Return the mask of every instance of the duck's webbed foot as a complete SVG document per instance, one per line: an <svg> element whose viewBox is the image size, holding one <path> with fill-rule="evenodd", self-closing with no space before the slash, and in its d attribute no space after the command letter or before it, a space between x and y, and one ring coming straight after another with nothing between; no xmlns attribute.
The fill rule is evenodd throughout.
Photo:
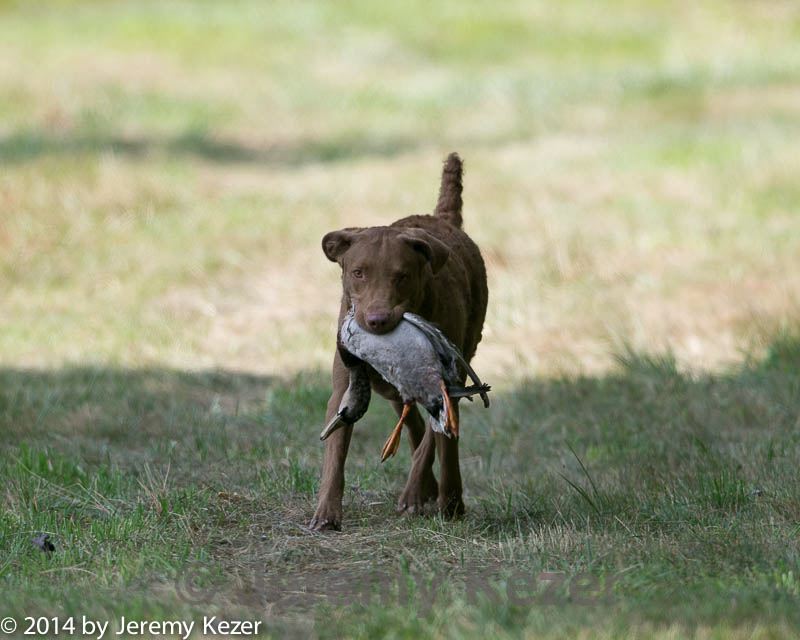
<svg viewBox="0 0 800 640"><path fill-rule="evenodd" d="M442 393L442 399L446 409L447 417L445 427L445 433L451 434L457 437L459 436L459 430L458 417L456 412L450 395L444 381L440 381L440 386Z"/></svg>
<svg viewBox="0 0 800 640"><path fill-rule="evenodd" d="M402 432L402 428L406 418L413 404L412 402L404 403L401 415L398 421L384 445L381 454L381 462L385 462L390 457L395 455L399 447Z"/></svg>

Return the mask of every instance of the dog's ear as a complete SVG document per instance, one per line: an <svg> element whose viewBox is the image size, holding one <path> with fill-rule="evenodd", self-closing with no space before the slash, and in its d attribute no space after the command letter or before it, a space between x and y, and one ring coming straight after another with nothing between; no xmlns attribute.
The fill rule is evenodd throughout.
<svg viewBox="0 0 800 640"><path fill-rule="evenodd" d="M333 262L340 262L342 256L351 246L360 228L347 228L341 230L329 232L322 238L322 249L328 259Z"/></svg>
<svg viewBox="0 0 800 640"><path fill-rule="evenodd" d="M442 242L432 235L421 229L409 229L398 237L409 244L413 249L421 254L429 263L434 274L438 272L448 260L450 252L449 248Z"/></svg>

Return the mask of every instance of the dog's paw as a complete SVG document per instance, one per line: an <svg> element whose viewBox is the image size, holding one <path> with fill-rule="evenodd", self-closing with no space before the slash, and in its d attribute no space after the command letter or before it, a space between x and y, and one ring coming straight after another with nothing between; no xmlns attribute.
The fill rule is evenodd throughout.
<svg viewBox="0 0 800 640"><path fill-rule="evenodd" d="M332 508L326 505L320 505L315 514L309 523L308 528L312 531L318 532L333 531L341 531L342 511L339 509Z"/></svg>
<svg viewBox="0 0 800 640"><path fill-rule="evenodd" d="M465 512L465 507L460 493L456 494L448 495L440 495L437 501L439 512L444 518L453 519L463 516Z"/></svg>
<svg viewBox="0 0 800 640"><path fill-rule="evenodd" d="M435 501L438 494L438 485L432 471L430 469L419 479L411 477L398 500L396 512L407 515L419 515L425 513L427 505Z"/></svg>

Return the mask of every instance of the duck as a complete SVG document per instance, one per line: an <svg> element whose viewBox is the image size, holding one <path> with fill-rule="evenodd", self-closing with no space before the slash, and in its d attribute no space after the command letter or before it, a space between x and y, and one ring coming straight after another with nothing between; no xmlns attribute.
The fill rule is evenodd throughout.
<svg viewBox="0 0 800 640"><path fill-rule="evenodd" d="M396 327L389 333L378 335L364 330L355 319L354 309L350 309L343 320L339 334L338 347L349 372L348 386L337 412L321 432L320 439L324 440L340 426L353 424L364 415L370 402L371 392L367 364L379 373L386 381L397 389L403 403L403 408L398 421L382 449L381 462L395 455L398 449L403 425L412 407L418 402L427 410L432 431L451 437L459 437L458 418L454 408L454 399L480 396L485 407L491 406L488 396L491 386L483 383L460 351L437 326L416 314L406 312ZM459 368L463 367L473 384L464 385Z"/></svg>

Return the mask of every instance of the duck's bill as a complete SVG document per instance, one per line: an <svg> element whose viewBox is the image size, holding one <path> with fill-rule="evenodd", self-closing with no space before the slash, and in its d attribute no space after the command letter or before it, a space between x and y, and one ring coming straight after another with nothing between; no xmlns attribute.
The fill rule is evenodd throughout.
<svg viewBox="0 0 800 640"><path fill-rule="evenodd" d="M344 410L340 410L328 423L323 429L320 434L320 440L324 441L334 432L341 427L346 426L347 422L343 419Z"/></svg>

